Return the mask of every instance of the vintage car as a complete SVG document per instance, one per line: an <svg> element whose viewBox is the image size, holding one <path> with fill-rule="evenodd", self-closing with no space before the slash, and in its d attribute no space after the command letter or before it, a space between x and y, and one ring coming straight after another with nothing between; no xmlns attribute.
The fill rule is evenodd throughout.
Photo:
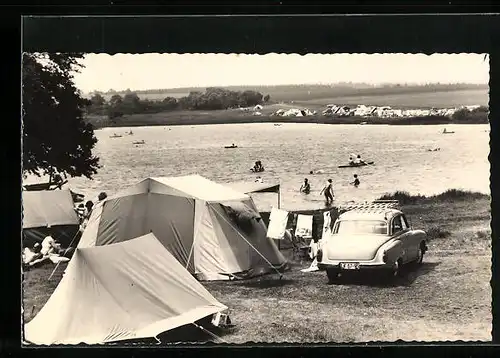
<svg viewBox="0 0 500 358"><path fill-rule="evenodd" d="M335 222L331 231L328 235L324 235L318 244L317 261L319 270L326 270L329 282L335 281L341 272L368 269L381 269L392 277L400 275L402 265L412 262L420 264L427 249L427 235L424 231L412 229L405 215L400 209L397 201L373 201L375 202L354 205L342 212Z"/></svg>

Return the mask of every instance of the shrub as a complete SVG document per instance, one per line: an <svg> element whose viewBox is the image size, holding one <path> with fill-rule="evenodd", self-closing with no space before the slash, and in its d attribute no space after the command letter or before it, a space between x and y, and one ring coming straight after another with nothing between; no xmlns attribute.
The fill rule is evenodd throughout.
<svg viewBox="0 0 500 358"><path fill-rule="evenodd" d="M485 194L480 193L476 192L468 191L457 189L450 189L440 194L433 196L432 198L439 200L445 201L448 200L454 200L477 199L485 196Z"/></svg>
<svg viewBox="0 0 500 358"><path fill-rule="evenodd" d="M436 225L425 230L429 239L435 239L439 238L440 239L445 238L450 236L451 234L449 231L442 229Z"/></svg>
<svg viewBox="0 0 500 358"><path fill-rule="evenodd" d="M428 197L420 194L412 195L405 191L397 191L393 193L386 193L377 200L398 200L401 205L406 205L420 203L424 201L450 201L455 200L478 199L483 198L487 196L486 194L458 189L450 189L442 193Z"/></svg>
<svg viewBox="0 0 500 358"><path fill-rule="evenodd" d="M392 194L388 193L385 194L378 199L379 200L396 200L402 205L414 204L420 201L425 199L425 196L419 195L421 194L416 195L412 195L405 191L397 191L393 193Z"/></svg>

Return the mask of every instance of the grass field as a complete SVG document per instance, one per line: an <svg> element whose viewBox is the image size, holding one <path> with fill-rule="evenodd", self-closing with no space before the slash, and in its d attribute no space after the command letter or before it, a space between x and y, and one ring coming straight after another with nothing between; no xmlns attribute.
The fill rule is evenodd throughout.
<svg viewBox="0 0 500 358"><path fill-rule="evenodd" d="M355 106L360 104L382 106L389 106L402 109L434 108L453 108L468 105L488 105L488 87L463 88L434 91L424 86L419 87L383 88L365 88L357 89L349 88L333 89L327 86L278 86L271 88L271 102L263 107L260 116L253 116L251 112L244 112L237 109L204 111L196 110L178 110L155 113L146 113L127 115L112 121L105 116L90 115L86 118L97 128L105 127L171 125L184 125L240 123L281 122L326 123L333 124L358 124L367 120L372 124L443 124L448 123L447 119L436 120L432 119L426 123L404 119L369 119L361 117L335 118L322 116L321 113L328 104ZM307 108L318 112L316 116L300 117L288 117L270 116L279 109L290 109L292 108ZM187 92L151 92L138 95L142 98L156 100L176 94L183 95Z"/></svg>
<svg viewBox="0 0 500 358"><path fill-rule="evenodd" d="M338 105L356 105L361 104L379 106L390 106L396 108L407 109L432 108L430 107L443 108L452 108L459 107L463 105L488 105L488 92L484 90L461 90L457 91L426 92L416 93L396 93L379 95L379 94L343 96L305 100L298 100L295 102L305 105L320 105L324 106L330 103Z"/></svg>
<svg viewBox="0 0 500 358"><path fill-rule="evenodd" d="M300 269L309 266L310 262L292 261L292 270L286 273L280 281L276 274L244 281L202 283L218 300L229 307L231 319L236 326L234 331L222 336L223 340L230 343L259 342L349 342L406 340L434 341L443 340L491 340L491 305L490 272L491 264L490 197L481 195L465 195L461 197L448 194L423 200L418 199L403 207L414 228L420 228L428 231L430 235L429 251L420 267L408 267L404 276L396 281L390 282L367 275L343 279L339 284L329 286L324 272L301 273ZM32 319L48 299L62 276L64 265L60 266L53 278L47 281L53 266L49 265L25 273L24 292L24 309L26 322Z"/></svg>
<svg viewBox="0 0 500 358"><path fill-rule="evenodd" d="M232 86L223 88L235 91L253 90L258 91L264 95L269 94L273 102L303 102L313 104L325 105L331 103L342 105L362 104L385 105L400 107L424 108L429 107L451 107L463 105L488 105L488 86L470 85L447 85L413 86L403 86L377 87L355 84L349 85L292 85L270 86ZM159 100L168 97L178 98L186 96L192 91L199 91L204 92L206 88L181 88L177 89L152 90L136 92L141 99ZM112 94L102 94L108 101Z"/></svg>

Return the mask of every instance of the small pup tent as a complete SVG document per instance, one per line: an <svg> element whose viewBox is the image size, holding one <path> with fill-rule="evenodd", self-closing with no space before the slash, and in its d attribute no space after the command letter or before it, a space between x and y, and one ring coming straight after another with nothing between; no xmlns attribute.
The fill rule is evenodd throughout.
<svg viewBox="0 0 500 358"><path fill-rule="evenodd" d="M266 228L256 209L252 199L247 195L197 175L188 176L148 178L97 205L93 211L78 247L102 246L125 241L152 232L179 262L200 280L219 280L249 277L276 271L286 263L285 259L271 239L266 238Z"/></svg>
<svg viewBox="0 0 500 358"><path fill-rule="evenodd" d="M23 233L23 246L32 246L36 242L41 242L49 233L48 227L51 227L52 236L64 246L69 245L79 230L79 220L74 208L74 204L70 190L47 190L43 191L22 191Z"/></svg>
<svg viewBox="0 0 500 358"><path fill-rule="evenodd" d="M63 277L56 289L45 305L32 321L26 324L24 332L25 341L36 345L65 344L99 344L117 341L156 337L158 334L189 324L218 312L224 311L228 308L216 300L164 247L152 233L140 237L110 245L76 249Z"/></svg>

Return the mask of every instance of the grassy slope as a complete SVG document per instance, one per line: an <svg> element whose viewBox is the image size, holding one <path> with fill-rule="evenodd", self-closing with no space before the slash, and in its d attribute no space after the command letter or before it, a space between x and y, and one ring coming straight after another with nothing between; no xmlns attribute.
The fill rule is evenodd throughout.
<svg viewBox="0 0 500 358"><path fill-rule="evenodd" d="M222 337L227 341L237 343L248 341L292 341L296 342L333 341L341 342L376 340L459 340L489 340L491 328L491 293L489 285L491 261L490 244L490 199L484 195L460 200L435 199L403 206L414 227L430 230L439 226L440 232L449 232L448 236L431 240L429 253L424 259L424 264L418 269L409 271L407 277L393 284L366 276L345 281L343 285L327 285L324 272L302 273L298 269L309 266L309 262L294 262L294 267L280 282L275 274L240 282L209 282L204 284L215 297L229 307L232 320L237 326L236 332ZM62 275L64 265L60 266L51 281L46 281L54 266L49 265L25 273L24 296L26 320L30 320L44 304L55 288Z"/></svg>
<svg viewBox="0 0 500 358"><path fill-rule="evenodd" d="M431 92L423 87L410 88L405 90L397 89L379 89L355 90L357 94L353 94L353 89L335 92L334 95L322 87L317 91L312 90L311 95L306 89L294 87L290 90L271 94L273 101L284 101L288 103L266 105L262 111L262 116L256 116L237 110L191 111L174 111L151 114L141 114L125 116L115 124L111 124L106 117L89 116L89 121L97 127L110 126L170 125L189 124L205 124L267 122L289 122L293 121L319 123L359 123L368 120L364 118L329 118L319 115L306 118L288 118L269 116L278 109L299 108L305 107L320 112L325 109L326 105L331 103L339 105L355 105L359 104L372 105L388 105L397 108L429 108L433 107L444 108L477 104L488 105L488 88L470 89L463 89L452 91ZM158 99L158 94L151 93L140 96L145 98ZM374 123L389 124L395 120L378 120Z"/></svg>
<svg viewBox="0 0 500 358"><path fill-rule="evenodd" d="M347 97L364 97L368 98L380 96L382 98L395 96L404 102L411 101L409 105L430 106L430 104L421 103L429 100L433 101L437 98L443 98L439 101L444 107L447 103L454 102L456 98L466 102L472 101L472 104L482 104L487 105L488 99L488 85L445 85L423 86L381 87L375 87L367 85L354 84L352 85L289 85L267 86L231 86L223 88L234 91L255 90L265 95L270 94L272 101L318 101L325 104L332 100ZM196 88L186 88L140 91L136 92L140 98L153 100L162 99L168 96L177 98L186 96L192 91L205 92L205 87ZM110 98L112 94L103 94L106 99ZM124 92L118 94L123 95Z"/></svg>

